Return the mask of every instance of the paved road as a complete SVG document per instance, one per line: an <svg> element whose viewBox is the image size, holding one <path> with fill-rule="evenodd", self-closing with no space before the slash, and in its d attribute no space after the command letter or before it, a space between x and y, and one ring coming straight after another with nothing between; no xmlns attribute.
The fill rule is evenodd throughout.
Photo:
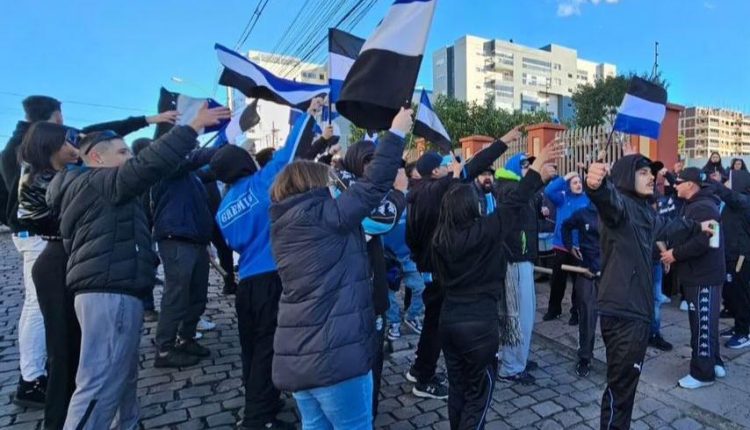
<svg viewBox="0 0 750 430"><path fill-rule="evenodd" d="M141 363L138 392L142 408L142 428L197 429L232 429L240 417L244 401L240 378L241 372L240 350L233 298L220 295L218 275L212 273L207 314L219 327L206 335L203 344L212 349L214 355L195 367L176 370L154 369L154 349L151 343L155 329L155 323L146 323L141 344ZM582 429L598 428L599 404L604 382L605 365L599 360L588 378L579 378L574 374L576 331L561 320L538 324L532 346L532 358L540 364L537 385L527 386L498 383L488 418L487 430L526 428L557 429L563 428ZM634 414L634 429L666 428L683 429L727 429L750 427L750 414L747 403L750 398L750 354L731 354L728 361L729 378L712 387L696 392L686 392L675 387L676 381L687 369L686 347L689 337L686 316L672 307L664 310L666 336L677 344L676 352L667 354L649 352ZM18 379L17 323L22 301L20 260L7 234L0 234L0 428L10 430L41 429L42 411L19 408L9 402ZM375 427L385 429L449 429L444 401L418 399L410 394L411 387L403 376L412 358L416 335L406 335L393 345L394 351L386 361L383 377L381 408ZM293 401L289 397L282 418L296 421ZM546 304L547 285L538 285L539 305ZM598 342L597 357L602 358L601 346ZM538 322L545 309L539 308Z"/></svg>

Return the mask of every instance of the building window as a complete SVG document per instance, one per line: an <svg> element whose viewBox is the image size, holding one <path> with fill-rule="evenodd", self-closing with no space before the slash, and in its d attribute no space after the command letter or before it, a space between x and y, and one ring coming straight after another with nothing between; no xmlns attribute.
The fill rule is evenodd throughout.
<svg viewBox="0 0 750 430"><path fill-rule="evenodd" d="M561 70L562 66L560 65L562 64L556 63L554 65L554 70L559 70L557 71Z"/></svg>
<svg viewBox="0 0 750 430"><path fill-rule="evenodd" d="M551 68L551 63L546 61L539 60L528 58L523 58L522 63L525 69L549 72Z"/></svg>

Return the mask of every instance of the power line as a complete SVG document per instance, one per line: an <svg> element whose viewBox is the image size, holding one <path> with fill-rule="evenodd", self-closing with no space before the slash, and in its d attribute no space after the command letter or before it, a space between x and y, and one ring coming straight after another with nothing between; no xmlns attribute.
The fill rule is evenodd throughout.
<svg viewBox="0 0 750 430"><path fill-rule="evenodd" d="M265 8L269 1L270 0L260 0L259 5L260 9L256 8L255 20L254 20L239 44L237 49L241 48L247 40L250 35L257 24ZM260 1L263 1L262 5L260 5Z"/></svg>
<svg viewBox="0 0 750 430"><path fill-rule="evenodd" d="M66 104L80 105L85 106L102 108L106 108L118 110L138 112L150 112L150 110L147 110L135 108L104 104L98 103L78 101L68 100L61 100L61 103ZM6 91L0 91L0 94L5 95L13 96L21 98L25 98L29 95Z"/></svg>

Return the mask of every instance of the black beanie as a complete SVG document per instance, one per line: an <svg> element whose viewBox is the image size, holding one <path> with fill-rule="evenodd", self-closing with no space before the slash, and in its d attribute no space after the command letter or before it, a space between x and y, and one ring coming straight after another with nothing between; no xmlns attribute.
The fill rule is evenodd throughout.
<svg viewBox="0 0 750 430"><path fill-rule="evenodd" d="M421 156L419 158L416 163L416 168L421 177L427 177L431 176L433 170L441 165L443 157L439 155L436 151L427 151Z"/></svg>
<svg viewBox="0 0 750 430"><path fill-rule="evenodd" d="M231 184L244 177L254 174L258 169L256 162L246 150L235 145L227 144L216 152L211 159L209 166L211 170L215 173L218 180L227 184Z"/></svg>

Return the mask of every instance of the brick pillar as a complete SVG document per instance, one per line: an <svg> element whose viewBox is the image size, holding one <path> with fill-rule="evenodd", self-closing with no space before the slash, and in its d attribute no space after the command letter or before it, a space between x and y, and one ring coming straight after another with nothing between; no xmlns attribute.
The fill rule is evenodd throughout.
<svg viewBox="0 0 750 430"><path fill-rule="evenodd" d="M676 104L668 104L666 114L661 127L660 137L655 146L655 150L652 159L662 161L667 168L671 169L678 159L678 138L679 134L678 129L679 116L684 107Z"/></svg>
<svg viewBox="0 0 750 430"><path fill-rule="evenodd" d="M466 160L474 156L473 155L492 144L495 139L488 136L476 135L460 138L461 150L462 159Z"/></svg>
<svg viewBox="0 0 750 430"><path fill-rule="evenodd" d="M539 123L541 124L536 124L525 127L527 134L527 148L526 152L530 155L536 155L541 149L545 145L554 139L556 134L567 129L564 125L552 123Z"/></svg>

